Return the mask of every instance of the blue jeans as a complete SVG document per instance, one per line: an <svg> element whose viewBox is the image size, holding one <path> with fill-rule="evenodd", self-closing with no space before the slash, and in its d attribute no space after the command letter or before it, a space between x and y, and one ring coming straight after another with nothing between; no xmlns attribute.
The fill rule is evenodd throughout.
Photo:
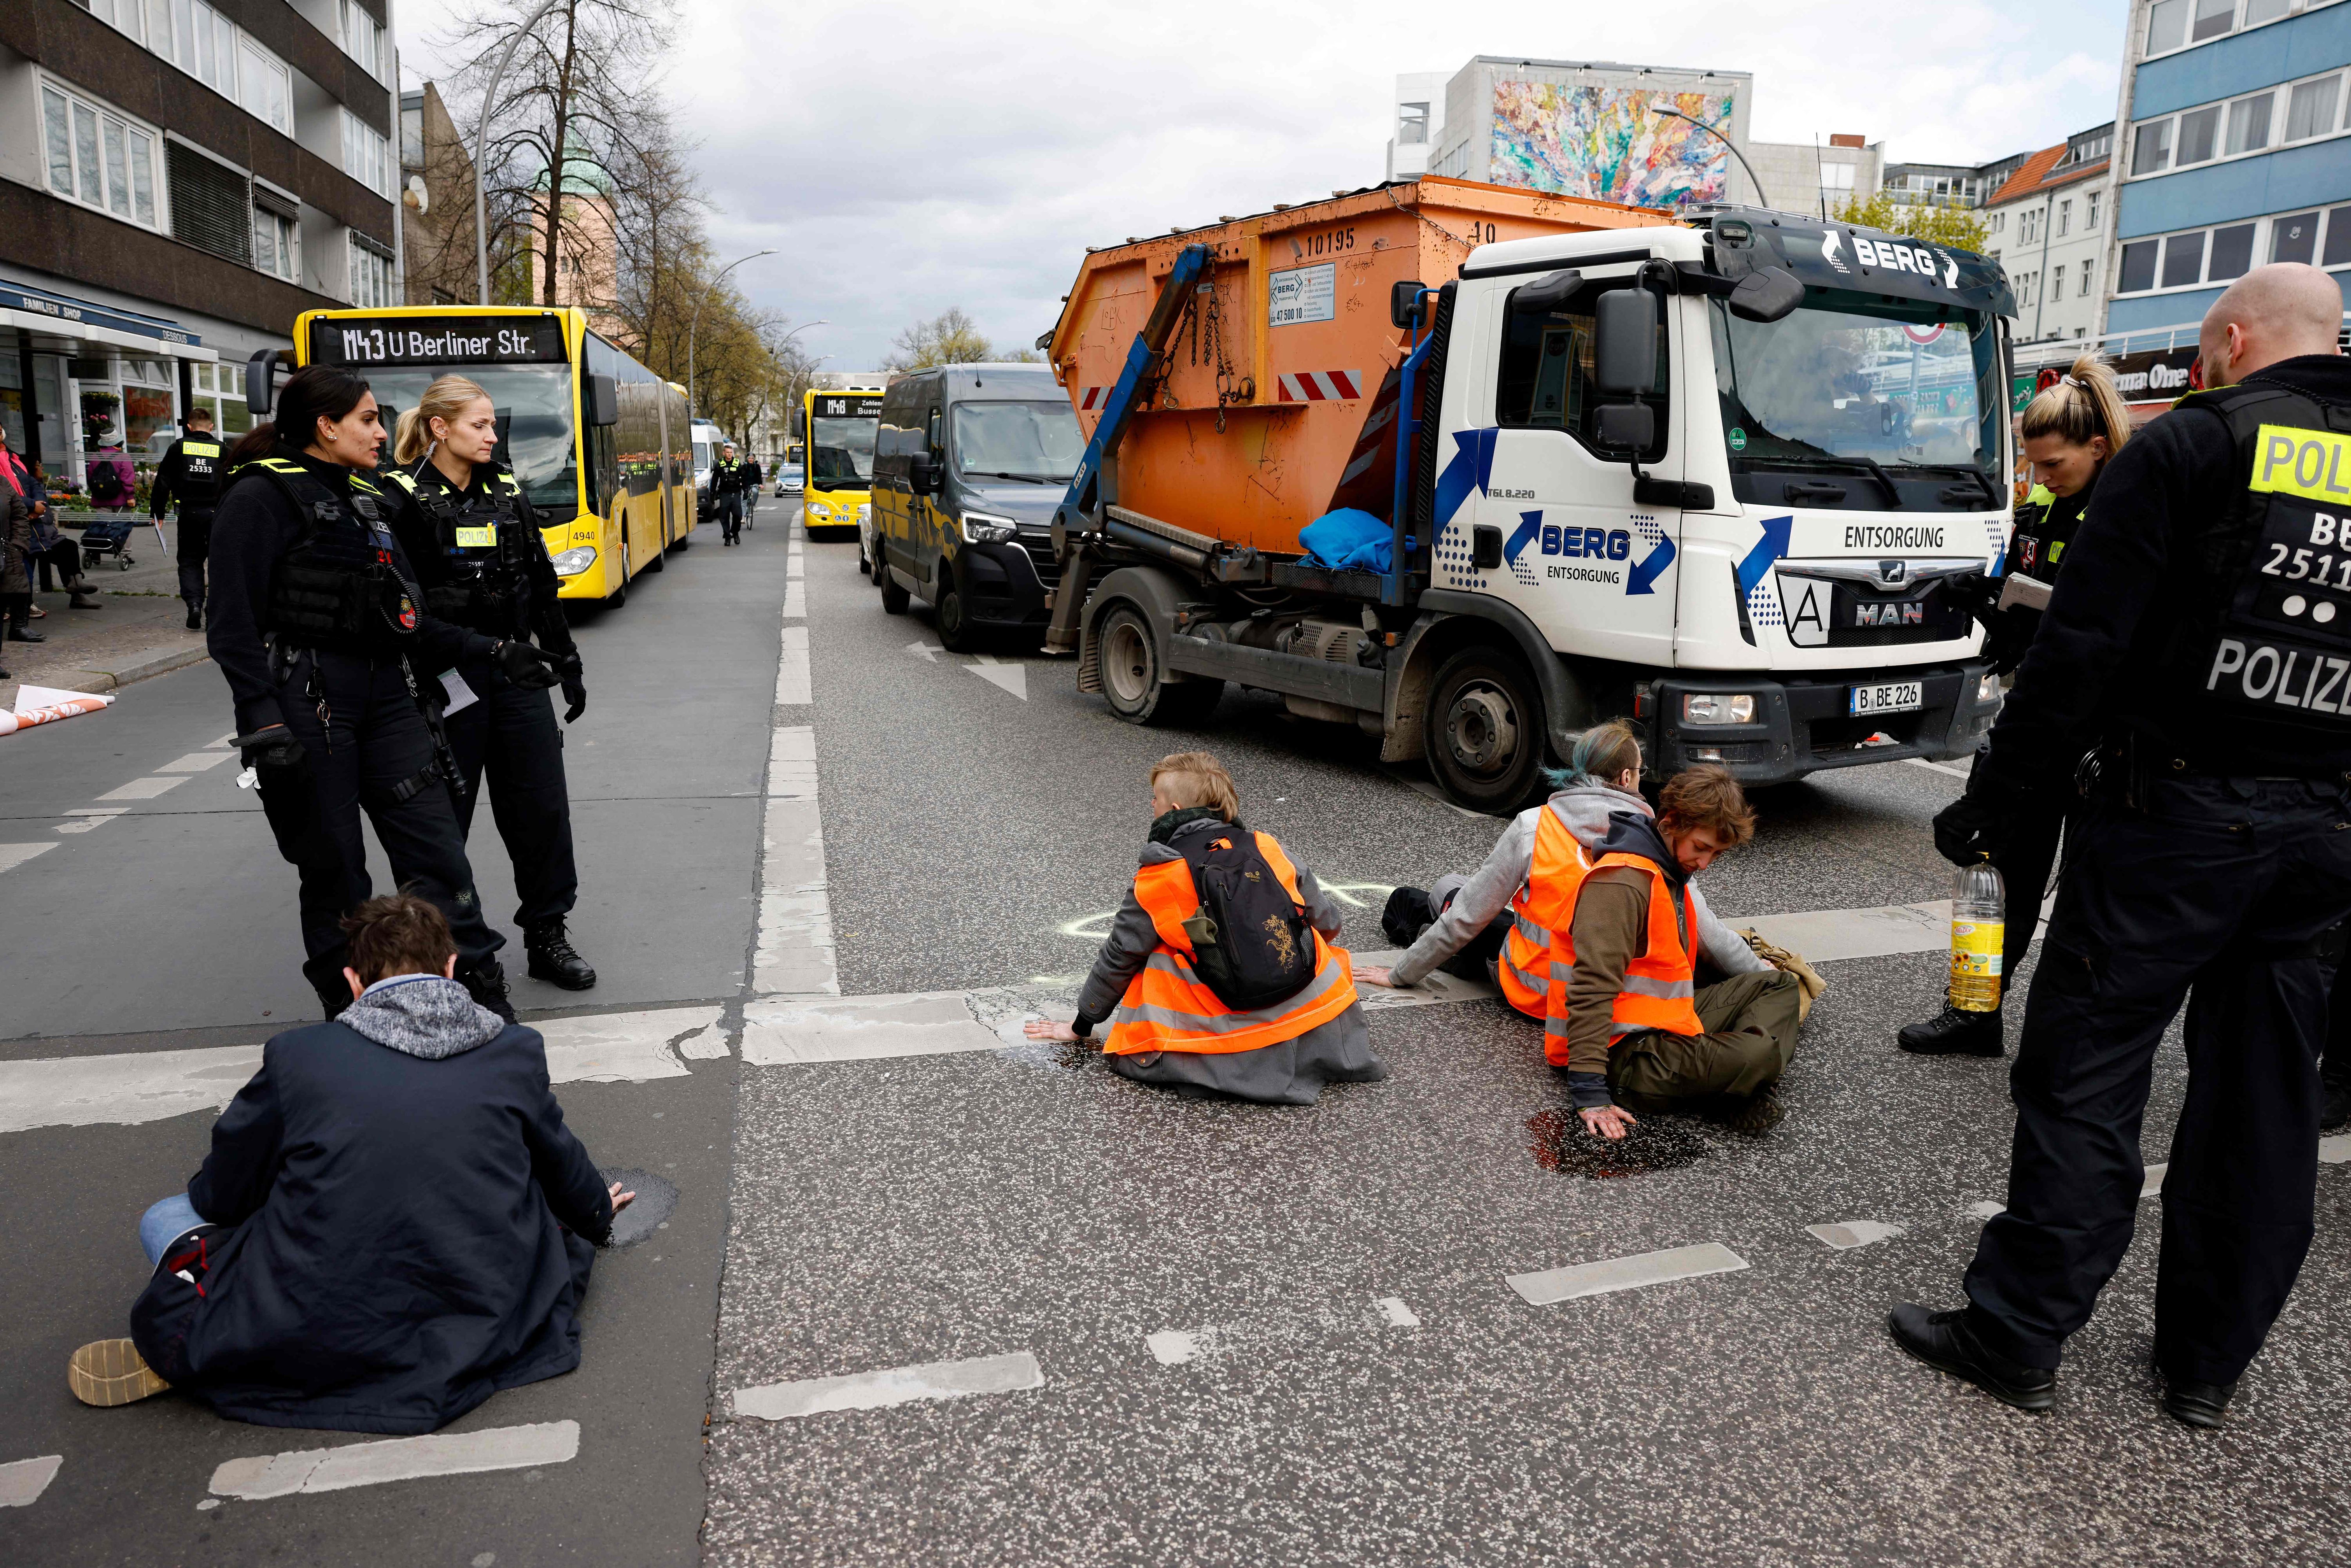
<svg viewBox="0 0 2351 1568"><path fill-rule="evenodd" d="M153 1204L142 1216L139 1228L140 1241L152 1267L161 1263L165 1249L187 1232L208 1223L194 1208L184 1191Z"/></svg>

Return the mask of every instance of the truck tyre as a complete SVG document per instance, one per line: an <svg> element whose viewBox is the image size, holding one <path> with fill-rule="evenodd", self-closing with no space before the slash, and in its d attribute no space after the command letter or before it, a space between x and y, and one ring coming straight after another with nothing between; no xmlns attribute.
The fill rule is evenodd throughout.
<svg viewBox="0 0 2351 1568"><path fill-rule="evenodd" d="M885 565L877 560L874 568L873 578L879 588L883 606L886 613L893 615L902 615L906 612L910 601L909 591L897 583Z"/></svg>
<svg viewBox="0 0 2351 1568"><path fill-rule="evenodd" d="M967 653L973 650L977 640L959 591L950 585L942 591L935 608L935 623L942 646L950 653Z"/></svg>
<svg viewBox="0 0 2351 1568"><path fill-rule="evenodd" d="M1434 678L1425 717L1426 755L1433 773L1452 800L1471 810L1500 813L1513 810L1532 793L1544 747L1545 724L1541 702L1532 678L1513 653L1489 646L1474 646L1456 653L1440 666Z"/></svg>
<svg viewBox="0 0 2351 1568"><path fill-rule="evenodd" d="M1197 723L1205 719L1221 697L1224 682L1199 678L1167 683L1159 643L1146 616L1132 604L1121 603L1104 613L1093 632L1099 643L1102 688L1113 713L1126 722L1155 727Z"/></svg>

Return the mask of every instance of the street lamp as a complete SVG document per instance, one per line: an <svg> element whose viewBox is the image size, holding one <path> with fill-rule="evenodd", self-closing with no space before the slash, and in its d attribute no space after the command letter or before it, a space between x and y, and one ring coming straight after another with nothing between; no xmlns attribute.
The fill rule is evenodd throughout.
<svg viewBox="0 0 2351 1568"><path fill-rule="evenodd" d="M695 350L699 315L709 295L714 292L728 273L749 260L775 254L776 250L767 249L741 257L721 269L697 300L689 332L689 366L688 405L689 418L693 417L692 411L695 406Z"/></svg>
<svg viewBox="0 0 2351 1568"><path fill-rule="evenodd" d="M1727 135L1708 122L1677 110L1667 108L1652 109L1653 113L1682 119L1717 137L1738 161L1754 185L1759 204L1766 204L1768 200L1764 185L1743 155Z"/></svg>
<svg viewBox="0 0 2351 1568"><path fill-rule="evenodd" d="M486 88L474 150L474 171L479 304L486 308L490 303L489 267L487 263L485 191L486 140L498 88L515 53L526 36L560 0L541 0L541 4L517 28L501 54ZM550 188L549 225L553 225L559 191ZM551 188L555 172L550 170Z"/></svg>

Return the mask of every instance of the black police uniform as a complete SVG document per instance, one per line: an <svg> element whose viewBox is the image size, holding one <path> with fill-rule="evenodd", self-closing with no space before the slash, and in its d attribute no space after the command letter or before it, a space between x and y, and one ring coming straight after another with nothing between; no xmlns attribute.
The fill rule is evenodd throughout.
<svg viewBox="0 0 2351 1568"><path fill-rule="evenodd" d="M208 651L231 685L238 732L281 854L298 869L306 973L331 1018L349 1001L340 918L371 894L360 815L364 810L387 854L394 883L433 903L446 915L458 953L457 976L482 1004L512 1017L496 951L504 940L484 923L455 805L413 673L491 655L521 668L539 662L535 652L495 651L491 639L421 612L413 576L390 528L394 503L360 475L280 445L272 457L240 467L225 487L213 528Z"/></svg>
<svg viewBox="0 0 2351 1568"><path fill-rule="evenodd" d="M480 657L459 663L456 673L478 700L447 713L444 720L459 769L458 820L467 837L486 770L494 820L512 862L530 975L574 990L592 988L597 976L567 940L566 919L577 902L578 882L560 731L547 690L519 688ZM566 721L578 718L586 703L577 650L558 597L559 584L542 540L539 519L509 470L495 464L476 465L469 487L459 493L430 461L382 476L404 496L393 526L407 558L415 566L428 613L495 639L530 639L556 660L570 704Z"/></svg>
<svg viewBox="0 0 2351 1568"><path fill-rule="evenodd" d="M2088 797L2076 811L2065 874L2031 992L2011 1085L2018 1111L2007 1209L1988 1223L1967 1278L1964 1314L1896 1308L1894 1329L1907 1349L2008 1396L2033 1383L2044 1406L2064 1341L2084 1323L2130 1241L2142 1190L2140 1129L2157 1044L2186 996L2189 1078L2163 1186L2155 1353L2174 1416L2210 1425L2283 1305L2311 1239L2325 998L2314 939L2351 913L2351 555L2342 533L2351 497L2351 360L2311 355L2269 366L2235 387L2189 396L2113 457L1967 796L1938 819L1938 844L1954 860L1998 844L2003 814L2023 801L2062 800L2074 787L2081 735L2109 742L2079 768Z"/></svg>
<svg viewBox="0 0 2351 1568"><path fill-rule="evenodd" d="M215 509L225 474L225 448L214 432L188 432L172 442L158 468L151 490L151 517L160 522L175 499L178 505L177 561L180 594L187 607L189 629L199 628L205 603L205 568Z"/></svg>
<svg viewBox="0 0 2351 1568"><path fill-rule="evenodd" d="M744 464L737 460L719 460L714 465L710 483L714 504L722 526L722 542L728 545L738 544L742 520L742 490L745 483Z"/></svg>
<svg viewBox="0 0 2351 1568"><path fill-rule="evenodd" d="M2007 674L2020 664L2038 629L2043 612L2018 603L2000 610L1996 603L2007 577L2024 577L2053 585L2096 483L2070 497L2057 497L2039 486L2018 512L2001 577L1980 580L1977 615L1986 627L1985 651L1998 674ZM2040 911L2058 854L2069 801L2037 802L2016 812L2009 822L1993 862L2003 877L2007 909L2002 956L2003 1009L2037 930ZM1902 1049L1918 1054L1963 1054L1997 1058L2006 1051L2001 1011L1971 1012L1946 1007L1936 1018L1904 1028L1897 1036Z"/></svg>

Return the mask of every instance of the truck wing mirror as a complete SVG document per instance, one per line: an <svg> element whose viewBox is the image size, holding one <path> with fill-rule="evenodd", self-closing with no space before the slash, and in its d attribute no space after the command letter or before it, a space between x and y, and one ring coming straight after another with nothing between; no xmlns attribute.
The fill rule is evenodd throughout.
<svg viewBox="0 0 2351 1568"><path fill-rule="evenodd" d="M592 373L584 378L588 421L591 426L607 427L617 425L620 419L619 402L616 379L611 375Z"/></svg>
<svg viewBox="0 0 2351 1568"><path fill-rule="evenodd" d="M1601 293L1594 306L1593 378L1599 391L1606 396L1632 396L1650 392L1655 387L1657 321L1655 299L1646 288L1629 287Z"/></svg>
<svg viewBox="0 0 2351 1568"><path fill-rule="evenodd" d="M1568 300L1583 287L1583 278L1579 270L1567 269L1547 275L1513 291L1509 304L1511 314L1547 314L1562 308Z"/></svg>
<svg viewBox="0 0 2351 1568"><path fill-rule="evenodd" d="M1744 275L1730 291L1728 306L1733 314L1746 320L1767 323L1777 321L1791 314L1802 301L1804 286L1791 273L1782 267L1766 267Z"/></svg>
<svg viewBox="0 0 2351 1568"><path fill-rule="evenodd" d="M248 412L256 420L269 417L273 404L276 350L264 350L255 353L247 361L245 369L245 391Z"/></svg>
<svg viewBox="0 0 2351 1568"><path fill-rule="evenodd" d="M1596 410L1598 441L1603 446L1638 453L1648 449L1655 441L1655 410L1646 403L1604 404Z"/></svg>
<svg viewBox="0 0 2351 1568"><path fill-rule="evenodd" d="M1424 323L1424 298L1427 291L1425 284L1416 279L1395 282L1391 287L1391 318L1393 325L1401 329L1416 331Z"/></svg>

